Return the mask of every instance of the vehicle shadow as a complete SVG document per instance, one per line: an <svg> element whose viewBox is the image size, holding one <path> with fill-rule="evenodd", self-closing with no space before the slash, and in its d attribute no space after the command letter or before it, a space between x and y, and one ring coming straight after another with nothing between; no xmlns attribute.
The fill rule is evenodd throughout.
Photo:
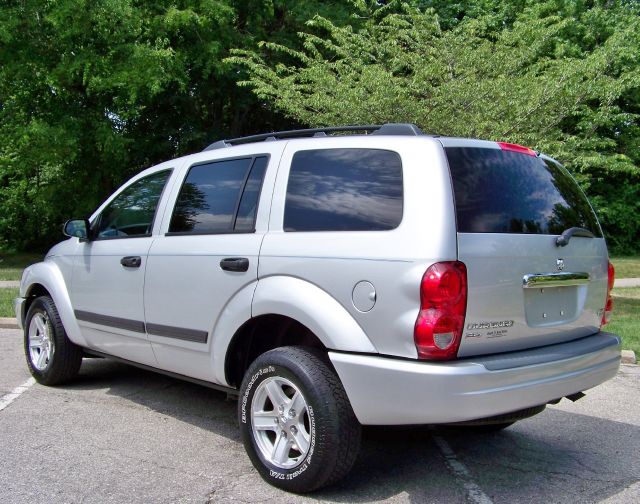
<svg viewBox="0 0 640 504"><path fill-rule="evenodd" d="M472 480L495 502L523 503L538 502L598 502L622 491L640 479L640 429L635 425L548 408L545 412L496 434L475 434L462 428L403 427L399 428L368 427L364 429L361 452L352 471L346 479L336 485L307 496L293 496L263 484L265 497L284 502L367 502L395 498L417 503L430 502L469 502L463 482L449 470L445 458L433 438L437 435L452 448L458 462L464 464ZM236 416L236 401L227 399L226 394L200 386L122 364L99 359L86 359L78 379L64 388L77 391L106 389L107 393L228 438L236 443L235 450L244 457ZM260 477L253 471L252 475L257 481Z"/></svg>
<svg viewBox="0 0 640 504"><path fill-rule="evenodd" d="M236 417L236 400L228 400L225 393L192 383L106 359L94 358L84 358L78 378L63 388L71 390L88 390L107 389L107 394L128 400L162 414L170 416L203 429L210 430L233 441L241 442Z"/></svg>
<svg viewBox="0 0 640 504"><path fill-rule="evenodd" d="M465 478L457 479L453 472L442 473L433 469L434 465L445 466L445 458L432 439L436 436L444 440L452 449L457 462L464 464L469 474L469 480L480 488L493 502L524 503L538 502L571 503L600 502L623 491L640 480L640 428L629 424L548 408L538 416L520 422L506 430L490 434L474 433L465 428L441 427L410 427L399 429L377 428L369 430L363 453L350 478L316 496L335 502L352 502L360 500L354 497L363 491L370 495L384 495L384 489L396 488L396 493L407 492L409 502L479 502L465 495L463 488ZM457 496L449 487L453 483Z"/></svg>

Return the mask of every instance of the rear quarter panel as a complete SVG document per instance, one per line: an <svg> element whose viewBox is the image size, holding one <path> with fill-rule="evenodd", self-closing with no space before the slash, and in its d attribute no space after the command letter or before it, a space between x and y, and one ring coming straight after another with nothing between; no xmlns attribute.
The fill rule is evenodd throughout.
<svg viewBox="0 0 640 504"><path fill-rule="evenodd" d="M294 278L310 284L334 299L357 323L379 353L413 358L417 356L413 338L413 330L419 307L419 287L422 276L429 265L436 261L455 260L457 256L454 213L449 176L440 144L427 137L352 136L307 140L291 140L284 152L274 190L269 229L262 246L258 277L273 282L280 278ZM402 221L396 229L384 231L283 232L283 219L289 170L293 156L297 151L324 148L366 148L392 150L400 154L403 168L403 186L404 200ZM354 307L353 288L361 281L369 281L375 288L375 306L366 313ZM340 336L335 334L335 349L341 350ZM330 310L323 315L328 319L334 317L335 312Z"/></svg>

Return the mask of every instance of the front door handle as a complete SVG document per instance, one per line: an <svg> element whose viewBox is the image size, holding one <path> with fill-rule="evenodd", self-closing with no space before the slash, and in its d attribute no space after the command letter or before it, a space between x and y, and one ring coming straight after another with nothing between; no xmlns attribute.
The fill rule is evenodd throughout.
<svg viewBox="0 0 640 504"><path fill-rule="evenodd" d="M222 270L229 271L240 272L244 272L248 271L249 265L249 259L245 258L225 258L220 261L220 266Z"/></svg>
<svg viewBox="0 0 640 504"><path fill-rule="evenodd" d="M121 265L128 268L136 268L140 267L142 262L140 256L125 256L127 257L123 257L120 261Z"/></svg>

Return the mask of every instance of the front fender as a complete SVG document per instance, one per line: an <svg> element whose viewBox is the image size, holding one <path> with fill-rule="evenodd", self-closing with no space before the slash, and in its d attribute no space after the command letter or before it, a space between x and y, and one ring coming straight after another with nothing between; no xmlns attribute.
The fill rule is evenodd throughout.
<svg viewBox="0 0 640 504"><path fill-rule="evenodd" d="M360 326L347 310L334 298L325 291L313 284L297 278L285 276L273 276L261 279L258 283L253 299L252 312L253 317L269 314L280 314L291 318L299 322L311 330L328 349L352 352L371 353L378 352Z"/></svg>
<svg viewBox="0 0 640 504"><path fill-rule="evenodd" d="M20 289L20 296L25 298L29 296L33 288L38 284L45 288L51 296L55 304L69 339L74 343L81 346L87 346L86 341L82 335L73 310L67 286L63 276L58 266L53 261L46 261L32 265L25 269L22 277Z"/></svg>

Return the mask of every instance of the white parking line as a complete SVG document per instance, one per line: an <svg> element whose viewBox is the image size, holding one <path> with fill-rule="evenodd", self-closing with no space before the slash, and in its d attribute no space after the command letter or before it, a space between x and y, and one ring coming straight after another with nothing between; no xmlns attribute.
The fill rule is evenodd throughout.
<svg viewBox="0 0 640 504"><path fill-rule="evenodd" d="M35 384L35 379L32 377L25 382L21 385L15 388L9 393L0 398L0 411L4 410L8 406L23 393Z"/></svg>
<svg viewBox="0 0 640 504"><path fill-rule="evenodd" d="M466 466L459 461L449 444L441 437L437 435L433 435L433 439L443 455L446 463L449 468L454 475L462 484L467 493L467 497L469 501L475 504L494 504L491 500L473 480L469 471Z"/></svg>

